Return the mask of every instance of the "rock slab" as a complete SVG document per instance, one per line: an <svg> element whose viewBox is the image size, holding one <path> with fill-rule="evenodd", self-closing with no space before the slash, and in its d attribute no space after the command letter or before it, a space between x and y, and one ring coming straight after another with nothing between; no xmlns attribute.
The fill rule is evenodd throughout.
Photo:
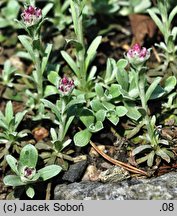
<svg viewBox="0 0 177 216"><path fill-rule="evenodd" d="M177 172L172 172L155 178L147 179L136 179L126 180L122 182L118 183L106 183L106 184L98 182L85 182L66 184L61 184L56 186L54 193L54 199L57 200L177 200Z"/></svg>

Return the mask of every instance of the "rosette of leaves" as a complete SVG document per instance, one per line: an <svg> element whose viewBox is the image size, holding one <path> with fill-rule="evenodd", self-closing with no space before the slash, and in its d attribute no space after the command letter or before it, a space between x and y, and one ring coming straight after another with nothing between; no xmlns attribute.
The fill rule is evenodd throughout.
<svg viewBox="0 0 177 216"><path fill-rule="evenodd" d="M20 186L24 187L25 190L28 197L33 198L35 194L35 192L33 186L36 183L40 181L45 181L59 174L62 168L60 166L56 165L50 165L36 171L36 167L38 159L38 153L36 149L33 145L29 144L24 147L23 148L20 154L19 160L17 161L13 156L9 155L6 156L7 163L8 163L15 175L8 175L4 177L3 181L5 185L10 186L16 187Z"/></svg>
<svg viewBox="0 0 177 216"><path fill-rule="evenodd" d="M1 145L0 150L1 148L0 159L1 159L7 154L12 151L13 152L15 151L19 153L21 149L20 142L20 140L26 136L28 135L26 134L31 132L28 130L23 130L19 132L17 130L19 125L22 121L27 111L19 112L14 115L12 102L10 100L6 105L4 115L0 110L0 130L1 128L0 137L0 141ZM4 160L2 163L4 164ZM12 150L11 148L12 146Z"/></svg>
<svg viewBox="0 0 177 216"><path fill-rule="evenodd" d="M161 161L162 159L164 160L168 163L170 163L171 159L174 159L175 157L174 153L173 153L171 148L170 143L168 140L161 138L160 133L156 130L155 125L156 120L155 116L153 116L150 123L155 129L154 130L154 135L158 141L158 145L153 146L149 144L144 144L141 145L135 148L132 152L132 156L138 157L136 156L139 155L144 154L146 155L141 157L137 159L136 158L136 163L138 164L146 162L149 167L151 167L154 165L154 161L157 156ZM150 139L148 135L147 133L145 138L141 136L140 138L144 140L147 140L147 143L149 142L150 144Z"/></svg>
<svg viewBox="0 0 177 216"><path fill-rule="evenodd" d="M114 88L117 88L117 93L118 95L118 91L122 97L122 101L124 105L127 109L128 111L126 115L131 119L136 121L142 117L141 108L136 105L136 101L141 99L139 98L138 83L138 78L139 74L132 68L129 72L127 70L128 62L126 59L122 59L118 61L116 67L117 65L118 70L116 78L118 83L114 85ZM146 79L145 81L145 85L146 87L145 91L146 97L146 101L158 99L162 97L165 97L175 88L176 84L176 77L174 76L169 76L164 82L162 87L160 83L162 79L161 77L157 77L151 82L153 83L147 83Z"/></svg>
<svg viewBox="0 0 177 216"><path fill-rule="evenodd" d="M72 140L71 138L65 137L65 139L61 141L59 136L58 129L56 128L51 128L50 131L51 137L51 141L47 143L39 142L34 146L40 151L41 151L40 156L43 159L44 163L44 164L49 165L53 164L60 165L64 171L68 169L68 161L73 161L73 158L69 155L72 154L74 151L70 148L66 148L71 144Z"/></svg>

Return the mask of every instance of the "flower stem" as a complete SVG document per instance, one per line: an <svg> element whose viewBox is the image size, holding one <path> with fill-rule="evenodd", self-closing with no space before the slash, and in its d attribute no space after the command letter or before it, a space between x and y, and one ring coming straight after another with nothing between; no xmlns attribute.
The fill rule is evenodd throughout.
<svg viewBox="0 0 177 216"><path fill-rule="evenodd" d="M35 55L35 63L34 61L36 71L36 75L37 81L35 78L36 84L36 86L38 95L37 100L37 104L41 103L40 102L40 99L44 98L43 97L43 76L41 68L41 56L40 52L42 49L40 40L39 35L36 39L34 35L33 36L33 48Z"/></svg>
<svg viewBox="0 0 177 216"><path fill-rule="evenodd" d="M61 120L59 128L59 141L62 142L65 136L65 130L64 132L65 128L66 121L67 115L65 114L66 100L67 98L66 97L62 97L61 100L61 104L62 102L61 107Z"/></svg>
<svg viewBox="0 0 177 216"><path fill-rule="evenodd" d="M145 91L145 87L146 79L144 71L141 71L145 69L140 69L138 72L138 79L139 77L138 82L138 86L139 94L141 102L142 108L144 109L145 113L145 118L144 116L145 123L147 130L149 136L151 141L151 144L154 148L157 144L157 141L154 135L154 129L151 123L151 120L148 114L148 108L146 98Z"/></svg>
<svg viewBox="0 0 177 216"><path fill-rule="evenodd" d="M82 9L81 3L77 3L72 0L70 0L71 12L73 22L74 26L75 33L77 38L77 40L82 47L78 49L77 47L76 50L77 64L79 68L79 78L78 76L79 82L79 88L85 91L86 91L87 81L87 77L85 65L85 56L86 52L84 40L83 26L83 22Z"/></svg>

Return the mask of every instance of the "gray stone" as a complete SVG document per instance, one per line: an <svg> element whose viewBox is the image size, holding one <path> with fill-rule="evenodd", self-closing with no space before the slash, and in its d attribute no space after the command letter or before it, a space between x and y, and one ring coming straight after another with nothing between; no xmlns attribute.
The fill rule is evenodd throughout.
<svg viewBox="0 0 177 216"><path fill-rule="evenodd" d="M77 181L81 180L82 177L86 168L87 164L87 160L86 160L70 165L69 170L65 172L62 178L62 180L67 181L72 183Z"/></svg>
<svg viewBox="0 0 177 216"><path fill-rule="evenodd" d="M57 200L173 200L177 200L177 172L172 172L155 178L147 179L137 179L125 180L119 183L106 183L106 184L98 182L85 182L66 184L57 185L54 192L54 199Z"/></svg>

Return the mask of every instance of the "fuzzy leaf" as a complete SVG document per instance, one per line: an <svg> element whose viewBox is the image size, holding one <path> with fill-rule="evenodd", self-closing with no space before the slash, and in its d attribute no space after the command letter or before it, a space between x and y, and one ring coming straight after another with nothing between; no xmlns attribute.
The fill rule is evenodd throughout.
<svg viewBox="0 0 177 216"><path fill-rule="evenodd" d="M14 172L18 175L17 165L17 161L13 156L9 155L7 155L6 158L6 160L9 165Z"/></svg>
<svg viewBox="0 0 177 216"><path fill-rule="evenodd" d="M146 92L146 100L147 102L150 98L152 94L155 90L157 86L160 82L162 78L160 77L156 77L149 87L148 88Z"/></svg>
<svg viewBox="0 0 177 216"><path fill-rule="evenodd" d="M141 116L141 114L138 110L136 106L133 102L124 102L124 105L128 111L126 114L128 117L134 120L138 120Z"/></svg>
<svg viewBox="0 0 177 216"><path fill-rule="evenodd" d="M20 41L25 48L27 50L31 57L34 63L35 63L35 55L33 51L32 44L31 46L31 41L29 40L31 40L28 36L24 35L19 35L18 37Z"/></svg>
<svg viewBox="0 0 177 216"><path fill-rule="evenodd" d="M47 44L47 46L44 53L44 57L42 58L41 69L41 73L43 74L46 68L48 62L49 56L52 50L52 44Z"/></svg>
<svg viewBox="0 0 177 216"><path fill-rule="evenodd" d="M95 90L98 97L103 97L104 95L104 90L101 84L100 83L96 83L95 86Z"/></svg>
<svg viewBox="0 0 177 216"><path fill-rule="evenodd" d="M47 97L51 95L58 94L59 93L58 89L54 86L50 85L47 85L44 92L44 97Z"/></svg>
<svg viewBox="0 0 177 216"><path fill-rule="evenodd" d="M153 167L152 166L154 162L154 159L155 153L156 152L152 151L148 154L147 164L149 167Z"/></svg>
<svg viewBox="0 0 177 216"><path fill-rule="evenodd" d="M141 152L146 149L152 149L152 146L150 145L141 145L137 147L132 151L132 155L135 156L135 155L140 153Z"/></svg>
<svg viewBox="0 0 177 216"><path fill-rule="evenodd" d="M49 3L42 9L42 14L44 18L52 8L54 4L53 3Z"/></svg>
<svg viewBox="0 0 177 216"><path fill-rule="evenodd" d="M148 160L148 155L145 156L140 158L136 160L136 163L139 164L144 162Z"/></svg>
<svg viewBox="0 0 177 216"><path fill-rule="evenodd" d="M59 78L60 80L58 73L54 71L51 71L48 75L47 77L50 82L55 86L58 88L59 82Z"/></svg>
<svg viewBox="0 0 177 216"><path fill-rule="evenodd" d="M80 115L80 119L87 128L91 125L94 124L95 118L95 117L92 111L88 109L84 108L86 109L83 109Z"/></svg>
<svg viewBox="0 0 177 216"><path fill-rule="evenodd" d="M174 153L171 151L165 148L162 148L162 149L169 157L174 159L175 157Z"/></svg>
<svg viewBox="0 0 177 216"><path fill-rule="evenodd" d="M125 67L128 65L128 61L125 59L120 59L117 63L118 70L117 74L117 78L116 76L118 84L120 84L122 88L126 91L128 90L129 80L128 74L126 70L125 71Z"/></svg>
<svg viewBox="0 0 177 216"><path fill-rule="evenodd" d="M103 129L103 123L101 121L97 121L96 123L89 126L88 128L90 132L95 133Z"/></svg>
<svg viewBox="0 0 177 216"><path fill-rule="evenodd" d="M56 141L58 139L57 134L54 128L51 128L50 131L51 136L53 141Z"/></svg>
<svg viewBox="0 0 177 216"><path fill-rule="evenodd" d="M99 121L103 122L105 119L106 115L106 111L102 109L101 109L95 113L96 120Z"/></svg>
<svg viewBox="0 0 177 216"><path fill-rule="evenodd" d="M77 76L79 76L79 69L74 61L69 55L67 52L63 51L61 51L61 54L65 60L71 68L76 75Z"/></svg>
<svg viewBox="0 0 177 216"><path fill-rule="evenodd" d="M22 182L19 176L13 175L7 175L9 176L5 176L3 180L4 184L7 186L13 186L13 187L25 185L26 184Z"/></svg>
<svg viewBox="0 0 177 216"><path fill-rule="evenodd" d="M70 116L67 120L66 124L65 125L64 132L63 136L65 136L68 131L69 128L75 117L76 116Z"/></svg>
<svg viewBox="0 0 177 216"><path fill-rule="evenodd" d="M101 36L97 36L92 42L89 47L87 51L87 55L85 63L86 65L86 69L87 69L89 65L94 58L96 54L97 49L101 42L102 38Z"/></svg>
<svg viewBox="0 0 177 216"><path fill-rule="evenodd" d="M112 84L109 89L109 94L112 95L112 98L116 98L121 95L121 92L119 91L120 89L119 85L115 84Z"/></svg>
<svg viewBox="0 0 177 216"><path fill-rule="evenodd" d="M116 115L112 114L112 115L109 116L111 117L107 117L109 120L110 121L116 126L117 125L119 121L119 117Z"/></svg>
<svg viewBox="0 0 177 216"><path fill-rule="evenodd" d="M7 124L10 124L11 120L12 122L13 116L13 108L12 103L10 100L6 105L5 112L5 116Z"/></svg>
<svg viewBox="0 0 177 216"><path fill-rule="evenodd" d="M117 106L116 109L116 114L120 117L124 116L124 114L125 116L128 111L127 108L126 108L123 106Z"/></svg>
<svg viewBox="0 0 177 216"><path fill-rule="evenodd" d="M171 76L169 77L165 80L164 89L168 94L170 92L175 88L177 81L175 76Z"/></svg>
<svg viewBox="0 0 177 216"><path fill-rule="evenodd" d="M56 105L55 105L48 100L44 99L41 99L41 100L44 104L44 106L51 109L53 111L51 112L55 112L54 113L58 119L60 121L61 121L61 117L60 112L61 112Z"/></svg>
<svg viewBox="0 0 177 216"><path fill-rule="evenodd" d="M78 98L80 97L77 98L72 100L66 105L65 110L66 111L73 106L78 104L82 104L86 102L84 98Z"/></svg>
<svg viewBox="0 0 177 216"><path fill-rule="evenodd" d="M24 146L21 151L20 156L19 162L24 166L31 167L35 168L37 163L38 158L38 154L37 150L33 145L29 144L25 146Z"/></svg>
<svg viewBox="0 0 177 216"><path fill-rule="evenodd" d="M171 25L171 23L173 19L177 13L177 4L172 10L169 15L169 20L168 21Z"/></svg>
<svg viewBox="0 0 177 216"><path fill-rule="evenodd" d="M163 96L164 96L165 92L165 90L159 85L157 85L156 88L152 93L150 99L151 100L157 99Z"/></svg>
<svg viewBox="0 0 177 216"><path fill-rule="evenodd" d="M33 198L35 194L34 188L29 186L28 187L26 191L26 195L31 198Z"/></svg>
<svg viewBox="0 0 177 216"><path fill-rule="evenodd" d="M24 112L18 112L15 116L15 123L14 130L16 130L23 119L25 115L27 112L27 110L22 111Z"/></svg>
<svg viewBox="0 0 177 216"><path fill-rule="evenodd" d="M160 157L169 163L170 162L170 158L168 154L162 149L158 149L156 152L156 155L160 156Z"/></svg>
<svg viewBox="0 0 177 216"><path fill-rule="evenodd" d="M96 112L102 109L104 109L104 108L101 102L97 99L93 99L90 103L90 104L92 108L92 110L96 111Z"/></svg>
<svg viewBox="0 0 177 216"><path fill-rule="evenodd" d="M76 146L82 147L86 146L89 142L91 138L92 135L91 132L87 129L80 131L79 132L75 134L74 138L74 142Z"/></svg>
<svg viewBox="0 0 177 216"><path fill-rule="evenodd" d="M38 171L39 175L40 173L40 178L44 181L45 181L59 174L62 169L60 166L56 165L49 165L51 166L47 166L39 170Z"/></svg>

